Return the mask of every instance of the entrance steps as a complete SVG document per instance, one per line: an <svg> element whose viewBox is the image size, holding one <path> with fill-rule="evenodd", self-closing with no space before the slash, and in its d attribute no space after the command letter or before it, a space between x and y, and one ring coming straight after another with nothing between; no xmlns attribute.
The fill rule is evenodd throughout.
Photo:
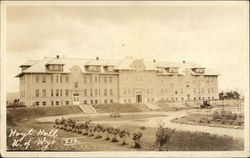
<svg viewBox="0 0 250 158"><path fill-rule="evenodd" d="M83 112L87 114L92 113L96 113L96 111L91 105L83 104L84 105L79 105L79 107Z"/></svg>
<svg viewBox="0 0 250 158"><path fill-rule="evenodd" d="M143 104L152 110L160 110L161 109L160 106L155 103L144 102Z"/></svg>

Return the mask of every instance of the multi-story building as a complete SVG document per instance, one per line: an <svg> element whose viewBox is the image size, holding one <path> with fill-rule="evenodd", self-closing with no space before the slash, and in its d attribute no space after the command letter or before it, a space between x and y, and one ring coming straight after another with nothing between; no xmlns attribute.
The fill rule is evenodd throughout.
<svg viewBox="0 0 250 158"><path fill-rule="evenodd" d="M127 57L121 60L106 60L97 58L95 59L83 59L61 58L59 56L52 58L46 58L39 60L29 60L21 65L22 72L16 76L20 78L20 101L25 103L28 106L47 106L70 105L88 104L109 103L130 103L155 102L160 100L169 101L204 100L218 99L218 74L207 68L191 63L182 62L178 63L153 61L145 61L142 59L134 59L131 57Z"/></svg>

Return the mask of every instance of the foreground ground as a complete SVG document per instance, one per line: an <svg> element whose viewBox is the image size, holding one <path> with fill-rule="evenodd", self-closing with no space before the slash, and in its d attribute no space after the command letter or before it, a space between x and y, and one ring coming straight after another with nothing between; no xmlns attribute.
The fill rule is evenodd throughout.
<svg viewBox="0 0 250 158"><path fill-rule="evenodd" d="M143 131L143 135L141 140L142 148L138 149L134 148L134 142L130 139L128 139L128 145L121 145L121 141L114 143L104 140L105 134L102 139L98 139L80 134L70 132L63 130L58 130L55 137L45 137L49 140L54 140L56 144L48 146L47 150L54 150L63 151L67 150L74 151L138 151L145 151L158 150L158 147L155 143L155 136L158 126L164 122L165 126L177 130L173 136L173 138L165 150L175 151L206 150L243 150L243 146L244 130L238 129L233 129L219 128L204 126L198 126L172 123L171 120L180 117L185 116L186 112L184 111L170 112L145 112L121 113L121 117L113 118L109 117L110 113L88 114L83 114L73 107L69 108L76 114L69 113L69 109L58 109L53 111L53 109L46 109L38 110L30 109L29 111L16 109L17 110L8 111L8 131L7 135L10 135L11 130L16 129L19 131L28 131L32 129L37 132L42 129L49 132L53 129L55 119L63 117L68 118L73 118L78 122L83 122L87 120L91 120L95 123L104 124L108 124L114 127L124 128L128 129L131 133L138 131L140 126L144 126L147 128ZM8 148L11 150L24 150L24 146L13 147L13 142L16 137L8 137ZM36 142L30 145L26 150L40 150L45 145L41 143L40 144ZM32 135L24 141L28 142L31 139L43 139L44 135ZM78 143L67 144L65 140L77 140ZM210 134L203 133L205 132L212 133Z"/></svg>

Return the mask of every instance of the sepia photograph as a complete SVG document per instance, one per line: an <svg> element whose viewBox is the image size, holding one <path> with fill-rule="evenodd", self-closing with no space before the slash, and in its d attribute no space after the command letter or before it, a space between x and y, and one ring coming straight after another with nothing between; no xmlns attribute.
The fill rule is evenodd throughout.
<svg viewBox="0 0 250 158"><path fill-rule="evenodd" d="M173 2L131 1L118 2L110 1L41 1L26 2L4 1L1 4L1 156L7 157L114 157L249 157L249 151L249 2L245 1L177 1Z"/></svg>

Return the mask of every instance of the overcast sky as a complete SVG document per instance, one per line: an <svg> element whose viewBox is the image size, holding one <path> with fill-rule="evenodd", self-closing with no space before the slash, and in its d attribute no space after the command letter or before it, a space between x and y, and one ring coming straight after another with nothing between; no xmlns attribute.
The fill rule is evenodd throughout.
<svg viewBox="0 0 250 158"><path fill-rule="evenodd" d="M84 58L94 58L97 56L108 59L121 59L127 56L133 56L136 58L144 58L144 60L181 61L193 62L213 69L222 75L219 78L219 89L245 89L248 76L248 43L246 40L248 37L248 17L246 16L248 11L246 7L237 5L225 6L190 6L191 0L189 6L72 6L68 7L64 6L8 6L7 9L7 72L7 92L14 92L19 90L19 80L15 77L20 71L19 65L30 59L40 59L46 56L49 57L63 54L67 57L75 58L79 57Z"/></svg>

